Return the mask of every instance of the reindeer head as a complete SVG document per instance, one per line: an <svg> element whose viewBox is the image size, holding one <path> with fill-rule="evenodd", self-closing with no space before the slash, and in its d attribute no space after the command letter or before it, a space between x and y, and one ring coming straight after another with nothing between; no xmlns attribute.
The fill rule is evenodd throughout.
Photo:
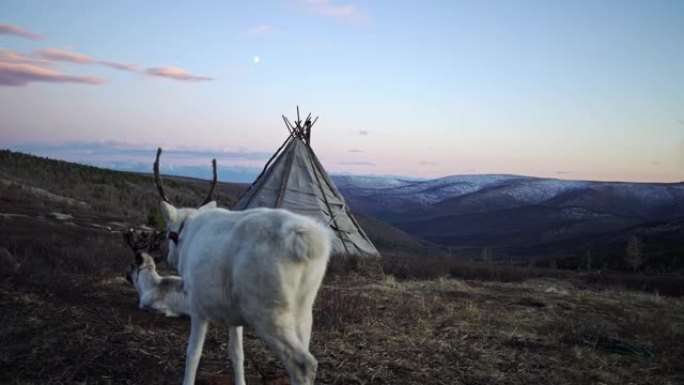
<svg viewBox="0 0 684 385"><path fill-rule="evenodd" d="M167 236L169 240L167 260L171 265L178 266L177 246L180 239L184 224L188 217L199 211L217 207L216 202L211 199L217 182L217 174L216 159L212 160L213 177L208 195L198 208L178 208L173 205L166 195L163 186L159 170L159 161L162 149L158 148L153 168L156 186L162 200L161 205L161 213L166 224Z"/></svg>
<svg viewBox="0 0 684 385"><path fill-rule="evenodd" d="M131 264L128 272L126 275L126 280L131 284L137 288L138 281L138 277L143 269L148 269L152 271L156 271L156 265L153 257L147 253L143 252L136 254L135 263Z"/></svg>
<svg viewBox="0 0 684 385"><path fill-rule="evenodd" d="M135 254L135 262L130 265L129 271L126 276L126 278L130 283L134 283L137 279L137 275L141 267L142 268L151 265L153 269L155 267L154 258L149 253L159 250L161 244L165 238L164 233L157 231L145 231L129 228L123 235L124 239Z"/></svg>

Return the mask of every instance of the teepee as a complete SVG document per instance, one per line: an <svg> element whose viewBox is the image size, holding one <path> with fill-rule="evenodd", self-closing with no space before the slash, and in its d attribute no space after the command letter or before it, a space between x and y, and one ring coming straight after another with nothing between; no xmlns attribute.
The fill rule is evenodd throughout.
<svg viewBox="0 0 684 385"><path fill-rule="evenodd" d="M379 256L378 251L349 211L344 199L318 160L310 145L311 129L318 118L311 120L311 113L303 122L299 117L299 108L294 126L284 115L283 119L290 135L268 161L261 173L245 193L231 209L242 210L259 207L282 208L318 219L322 222L328 224L335 234L332 254L338 255Z"/></svg>

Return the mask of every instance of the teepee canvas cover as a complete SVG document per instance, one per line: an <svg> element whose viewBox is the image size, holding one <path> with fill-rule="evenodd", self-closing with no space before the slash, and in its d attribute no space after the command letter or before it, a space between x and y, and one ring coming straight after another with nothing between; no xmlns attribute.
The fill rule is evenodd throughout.
<svg viewBox="0 0 684 385"><path fill-rule="evenodd" d="M310 113L303 124L299 117L294 126L283 116L290 135L267 163L261 174L234 206L233 211L259 207L282 208L318 219L329 225L336 235L333 244L333 255L345 255L378 256L378 252L349 211L342 196L323 168L310 146L310 130L317 119L312 122Z"/></svg>

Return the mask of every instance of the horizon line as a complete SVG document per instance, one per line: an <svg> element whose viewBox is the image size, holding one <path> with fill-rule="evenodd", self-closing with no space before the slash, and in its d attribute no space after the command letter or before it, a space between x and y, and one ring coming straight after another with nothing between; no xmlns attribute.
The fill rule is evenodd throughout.
<svg viewBox="0 0 684 385"><path fill-rule="evenodd" d="M600 183L643 184L675 185L684 183L684 180L669 182L657 182L609 180L573 179L557 177L550 177L520 174L502 172L466 173L460 173L434 177L413 176L409 175L356 173L346 172L334 173L327 172L330 175L343 177L347 176L377 178L391 178L413 180L418 183L450 178L470 176L483 177L489 177L494 176L524 178L544 180L553 180L569 182ZM41 154L27 152L5 147L0 150L59 161L118 172L128 172L151 175L152 171L146 171L141 167L147 163L132 161L128 162L116 161L82 161L67 159ZM186 164L184 165L166 166L162 165L162 169L171 170L168 176L184 177L202 180L210 180L188 171L206 169L208 174L209 167ZM255 175L251 182L235 180L218 181L222 183L232 183L237 184L252 183L261 171L262 167L248 167L233 165L222 165L218 164L219 171L223 168L224 174L229 172ZM107 164L118 164L126 164L129 168L119 167L108 167ZM181 172L172 172L178 170Z"/></svg>

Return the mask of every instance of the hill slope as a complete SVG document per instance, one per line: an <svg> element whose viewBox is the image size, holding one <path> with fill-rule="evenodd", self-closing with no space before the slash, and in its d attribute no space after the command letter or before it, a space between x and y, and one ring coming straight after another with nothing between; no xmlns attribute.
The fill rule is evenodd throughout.
<svg viewBox="0 0 684 385"><path fill-rule="evenodd" d="M158 211L159 197L151 174L115 171L34 156L3 150L0 154L0 215L27 215L31 217L42 217L52 212L59 212L71 216L69 223L118 229L150 222ZM369 236L381 251L402 251L423 254L436 252L433 246L379 220L360 214L359 220ZM203 201L208 191L208 181L191 178L164 176L165 191L176 205L192 207ZM240 184L218 182L214 195L220 207L230 207L238 200L247 186Z"/></svg>
<svg viewBox="0 0 684 385"><path fill-rule="evenodd" d="M476 257L484 248L493 250L496 258L531 258L582 255L591 250L614 255L622 253L628 238L633 235L643 237L655 258L672 259L671 253L682 248L680 239L684 239L684 183L666 184L571 181L506 175L477 175L473 176L457 176L425 181L412 181L381 178L363 177L359 182L353 177L335 178L353 208L372 214L413 235L460 250L463 256Z"/></svg>

